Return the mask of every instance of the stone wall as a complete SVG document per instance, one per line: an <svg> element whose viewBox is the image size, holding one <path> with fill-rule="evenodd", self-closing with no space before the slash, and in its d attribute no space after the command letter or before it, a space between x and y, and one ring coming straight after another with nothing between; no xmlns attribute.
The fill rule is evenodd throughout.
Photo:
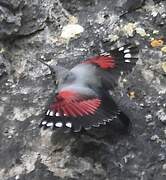
<svg viewBox="0 0 166 180"><path fill-rule="evenodd" d="M166 77L166 43L165 39L166 35L166 1L138 0L134 1L130 0L64 0L60 1L56 0L0 0L0 104L0 180L74 180L78 179L83 180L166 180ZM45 108L55 88L54 82L51 77L49 69L38 60L43 60L48 63L57 63L65 67L69 68L81 61L98 53L102 53L105 49L109 49L112 43L112 48L130 42L139 44L140 50L138 63L131 74L126 78L127 82L118 87L114 95L118 104L129 117L132 123L132 127L129 132L123 131L120 127L115 127L110 124L98 128L94 128L85 133L73 133L65 134L58 130L53 132L49 130L48 131L40 130L38 126L45 111ZM62 37L63 28L68 24L78 25L77 31L71 34L67 28L67 35ZM154 40L161 40L161 45L156 45ZM111 42L106 44L103 42ZM130 99L128 96L130 91Z"/></svg>

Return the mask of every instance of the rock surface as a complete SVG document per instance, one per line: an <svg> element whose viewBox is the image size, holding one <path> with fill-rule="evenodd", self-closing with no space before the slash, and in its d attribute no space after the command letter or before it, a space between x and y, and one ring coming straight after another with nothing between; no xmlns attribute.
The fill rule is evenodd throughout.
<svg viewBox="0 0 166 180"><path fill-rule="evenodd" d="M160 50L166 45L165 37L166 7L166 1L139 0L135 1L127 0L123 1L105 0L70 0L72 1L65 0L61 1L41 0L30 1L26 0L0 0L0 89L0 180L73 180L77 179L84 180L157 180L162 180L166 179L166 79L166 73L162 67L166 60L166 54ZM53 92L55 87L48 68L39 62L40 58L46 62L57 63L69 68L75 64L91 56L109 49L111 45L103 42L110 42L113 48L117 44L123 44L129 42L134 42L140 45L139 62L131 74L126 78L127 82L116 90L115 95L117 102L128 115L133 123L130 132L125 132L121 129L110 124L106 126L95 129L83 134L64 134L59 130L54 132L40 130L38 126L43 114L49 98ZM66 39L61 37L63 27L68 24L78 24L83 27L84 31L76 36ZM164 45L157 47L151 47L150 42L154 39L163 39ZM126 95L130 93L130 98Z"/></svg>

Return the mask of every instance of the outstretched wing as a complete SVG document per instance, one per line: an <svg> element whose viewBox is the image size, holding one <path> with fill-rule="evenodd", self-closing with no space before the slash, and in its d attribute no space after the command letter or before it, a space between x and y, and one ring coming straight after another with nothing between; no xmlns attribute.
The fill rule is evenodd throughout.
<svg viewBox="0 0 166 180"><path fill-rule="evenodd" d="M108 89L113 89L117 86L119 78L121 77L123 78L124 77L131 72L133 68L136 64L137 60L138 60L137 55L139 51L137 46L135 45L127 44L119 48L112 50L110 50L107 54L103 54L99 56L93 57L83 62L84 63L96 65L98 68L98 76L100 76L102 80L104 86Z"/></svg>
<svg viewBox="0 0 166 180"><path fill-rule="evenodd" d="M56 95L55 100L56 101L51 104L50 105L48 110L47 110L44 118L40 124L41 127L54 129L55 128L70 128L74 131L77 132L81 130L81 128L88 129L92 127L92 126L97 127L101 124L106 124L106 122L110 121L115 118L119 111L118 110L117 106L114 102L110 97L103 96L100 98L94 95L88 96L85 94L80 94L76 92L71 91L67 90L69 91L63 91L59 92L57 96Z"/></svg>

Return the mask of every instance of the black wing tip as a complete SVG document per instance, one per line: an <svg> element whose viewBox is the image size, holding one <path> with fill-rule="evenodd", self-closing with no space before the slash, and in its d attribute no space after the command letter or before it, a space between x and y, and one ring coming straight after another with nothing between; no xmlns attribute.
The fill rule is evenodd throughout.
<svg viewBox="0 0 166 180"><path fill-rule="evenodd" d="M115 49L110 51L110 55L112 55L115 59L117 63L120 62L125 62L127 63L131 61L129 60L136 60L134 61L138 60L138 57L137 56L139 52L139 48L136 44L132 44L128 43L130 44L126 44Z"/></svg>
<svg viewBox="0 0 166 180"><path fill-rule="evenodd" d="M51 118L46 116L41 122L40 121L39 128L41 128L43 130L49 129L52 130L61 129L65 132L71 132L78 133L82 131L83 130L88 131L93 128L96 128L102 125L106 125L109 120L107 120L107 122L103 120L101 120L98 122L91 123L87 124L89 123L84 124L83 122L78 123L76 120L76 119L73 121L68 119L67 122L64 118L64 121L55 121L55 119L51 119Z"/></svg>
<svg viewBox="0 0 166 180"><path fill-rule="evenodd" d="M63 116L64 117L58 116L50 116L47 112L45 116L42 120L39 125L39 129L40 128L43 130L49 129L51 130L62 129L62 131L67 132L65 131L72 132L81 132L83 128L84 129L87 131L88 131L92 128L97 128L105 125L111 121L112 121L117 118L117 113L116 109L115 108L110 111L110 108L105 109L105 106L103 105L101 110L97 111L94 116L82 116L77 118L73 117ZM106 104L106 106L115 106L115 104L111 104ZM106 102L109 100L107 99L105 100L107 100ZM116 112L114 112L115 110Z"/></svg>
<svg viewBox="0 0 166 180"><path fill-rule="evenodd" d="M56 123L52 121L46 120L42 120L40 124L39 123L39 128L43 130L47 130L48 129L53 131L57 129L61 129L64 133L73 132L78 133L76 132L81 132L81 131L83 127L79 126L72 126L72 123L68 122L67 123L63 122L56 122Z"/></svg>

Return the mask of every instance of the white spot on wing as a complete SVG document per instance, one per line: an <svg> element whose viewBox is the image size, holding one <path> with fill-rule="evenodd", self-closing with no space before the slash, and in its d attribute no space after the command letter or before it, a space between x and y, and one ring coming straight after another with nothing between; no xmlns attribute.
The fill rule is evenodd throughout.
<svg viewBox="0 0 166 180"><path fill-rule="evenodd" d="M44 125L47 124L47 121L44 121L40 124Z"/></svg>
<svg viewBox="0 0 166 180"><path fill-rule="evenodd" d="M60 116L59 111L58 113L57 111L56 116Z"/></svg>
<svg viewBox="0 0 166 180"><path fill-rule="evenodd" d="M124 58L131 58L131 54L127 53L128 54L125 54Z"/></svg>
<svg viewBox="0 0 166 180"><path fill-rule="evenodd" d="M48 110L46 114L47 115L49 115L50 110Z"/></svg>
<svg viewBox="0 0 166 180"><path fill-rule="evenodd" d="M120 47L119 50L120 51L124 50L124 47Z"/></svg>
<svg viewBox="0 0 166 180"><path fill-rule="evenodd" d="M123 79L123 82L127 82L127 79Z"/></svg>
<svg viewBox="0 0 166 180"><path fill-rule="evenodd" d="M128 62L132 62L128 59L125 59L125 62L130 63Z"/></svg>
<svg viewBox="0 0 166 180"><path fill-rule="evenodd" d="M124 53L129 53L130 51L130 49L126 49L125 51L124 49Z"/></svg>
<svg viewBox="0 0 166 180"><path fill-rule="evenodd" d="M53 122L50 122L45 125L48 127L53 127L54 123L53 125Z"/></svg>
<svg viewBox="0 0 166 180"><path fill-rule="evenodd" d="M72 125L69 121L67 124L66 122L66 127L67 127L71 128L72 126Z"/></svg>
<svg viewBox="0 0 166 180"><path fill-rule="evenodd" d="M54 116L54 112L52 111L50 111L49 116Z"/></svg>
<svg viewBox="0 0 166 180"><path fill-rule="evenodd" d="M62 127L63 126L62 122L58 122L54 125L57 127Z"/></svg>
<svg viewBox="0 0 166 180"><path fill-rule="evenodd" d="M108 122L113 121L113 119L107 119Z"/></svg>

